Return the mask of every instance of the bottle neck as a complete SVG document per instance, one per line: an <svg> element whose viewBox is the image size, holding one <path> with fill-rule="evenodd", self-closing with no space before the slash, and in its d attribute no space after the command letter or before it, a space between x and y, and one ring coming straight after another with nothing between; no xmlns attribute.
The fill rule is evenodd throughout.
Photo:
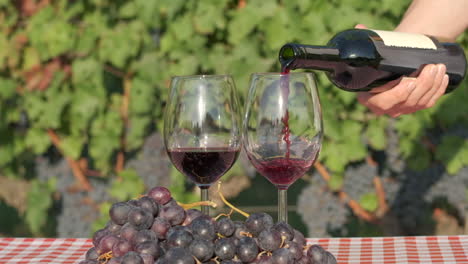
<svg viewBox="0 0 468 264"><path fill-rule="evenodd" d="M320 46L304 45L291 43L283 46L279 53L279 59L283 69L287 69L291 70L298 69L315 69L328 71L332 71L336 65L339 61L339 51L337 48L333 48L325 46Z"/></svg>

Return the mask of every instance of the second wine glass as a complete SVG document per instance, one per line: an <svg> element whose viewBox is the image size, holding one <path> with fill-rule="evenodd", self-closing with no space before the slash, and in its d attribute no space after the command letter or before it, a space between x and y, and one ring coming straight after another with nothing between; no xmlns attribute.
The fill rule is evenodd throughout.
<svg viewBox="0 0 468 264"><path fill-rule="evenodd" d="M292 73L288 74L265 73L251 75L249 94L243 127L244 139L244 148L249 159L257 171L278 188L278 220L287 222L287 188L306 173L315 161L321 148L322 136L322 120L320 104L313 73Z"/></svg>
<svg viewBox="0 0 468 264"><path fill-rule="evenodd" d="M201 190L201 197L202 201L208 200L208 188L231 168L237 159L241 147L240 115L234 82L230 75L198 75L196 76L181 76L172 78L170 97L166 108L164 120L164 140L166 149L171 161L178 170L196 184ZM202 206L202 212L208 214L210 209L206 206Z"/></svg>

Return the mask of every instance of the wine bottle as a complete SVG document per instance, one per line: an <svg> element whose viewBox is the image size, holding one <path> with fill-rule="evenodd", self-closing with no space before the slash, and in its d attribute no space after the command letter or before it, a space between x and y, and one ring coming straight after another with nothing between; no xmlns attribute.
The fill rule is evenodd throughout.
<svg viewBox="0 0 468 264"><path fill-rule="evenodd" d="M311 69L325 71L331 82L341 89L354 92L363 91L380 92L383 84L397 83L402 76L417 76L424 65L441 63L446 65L449 82L446 93L456 88L464 78L467 64L465 54L461 46L456 43L442 42L431 36L409 33L364 29L348 29L337 34L324 46L316 46L291 43L284 45L279 52L279 59L284 72L296 69ZM390 85L385 85L387 90Z"/></svg>

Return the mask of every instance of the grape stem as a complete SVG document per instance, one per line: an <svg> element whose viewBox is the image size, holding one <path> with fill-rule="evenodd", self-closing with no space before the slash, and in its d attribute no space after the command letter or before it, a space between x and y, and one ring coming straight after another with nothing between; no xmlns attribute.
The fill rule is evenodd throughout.
<svg viewBox="0 0 468 264"><path fill-rule="evenodd" d="M280 248L283 248L285 240L286 240L286 236L281 236L281 241Z"/></svg>
<svg viewBox="0 0 468 264"><path fill-rule="evenodd" d="M195 260L196 264L202 264L202 262L198 260L195 256L193 256L194 260Z"/></svg>
<svg viewBox="0 0 468 264"><path fill-rule="evenodd" d="M104 253L98 257L98 262L99 260L100 264L106 264L111 258L112 260L113 254L112 256L112 251L111 251Z"/></svg>
<svg viewBox="0 0 468 264"><path fill-rule="evenodd" d="M253 237L253 235L251 233L247 232L241 231L239 234L246 237Z"/></svg>
<svg viewBox="0 0 468 264"><path fill-rule="evenodd" d="M232 208L228 214L222 213L221 213L214 218L215 221L217 221L221 216L225 216L229 218L230 218L233 212L234 212L234 208L233 210Z"/></svg>
<svg viewBox="0 0 468 264"><path fill-rule="evenodd" d="M198 202L197 202L186 204L178 202L178 203L182 208L186 210L194 207L203 206L209 206L215 208L217 207L217 204L215 202L211 201L200 201Z"/></svg>
<svg viewBox="0 0 468 264"><path fill-rule="evenodd" d="M247 218L249 217L249 214L237 208L226 200L224 196L221 191L221 181L219 181L218 184L218 194L223 202L228 206L235 211L239 213Z"/></svg>

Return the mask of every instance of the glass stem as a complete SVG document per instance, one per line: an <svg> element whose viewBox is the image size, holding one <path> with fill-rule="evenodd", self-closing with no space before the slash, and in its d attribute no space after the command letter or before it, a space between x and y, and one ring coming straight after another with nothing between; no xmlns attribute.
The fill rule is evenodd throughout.
<svg viewBox="0 0 468 264"><path fill-rule="evenodd" d="M288 218L287 201L287 189L278 189L278 221L282 221L286 223L288 222Z"/></svg>
<svg viewBox="0 0 468 264"><path fill-rule="evenodd" d="M201 201L208 201L209 199L209 189L207 188L201 188ZM201 207L201 212L204 214L209 215L209 206L203 205Z"/></svg>

